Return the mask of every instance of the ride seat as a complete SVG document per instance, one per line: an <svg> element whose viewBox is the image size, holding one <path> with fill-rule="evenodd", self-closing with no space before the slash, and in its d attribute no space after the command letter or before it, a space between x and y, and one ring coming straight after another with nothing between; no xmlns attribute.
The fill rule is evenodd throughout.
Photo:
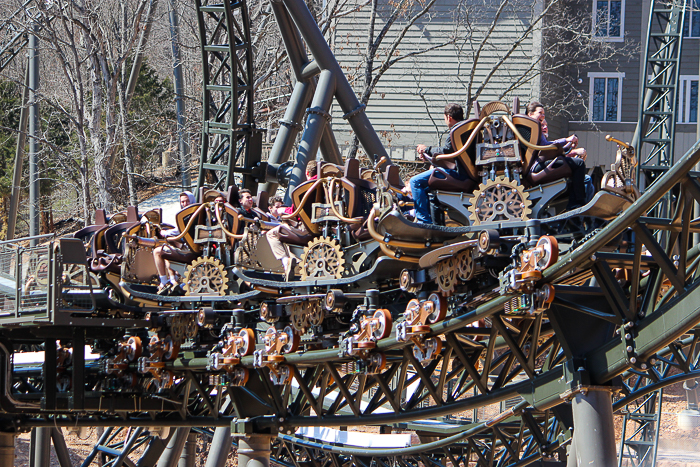
<svg viewBox="0 0 700 467"><path fill-rule="evenodd" d="M284 243L291 244L299 246L305 246L316 236L308 231L303 231L292 227L287 229L280 229L280 241Z"/></svg>
<svg viewBox="0 0 700 467"><path fill-rule="evenodd" d="M388 165L386 169L383 174L384 179L387 183L390 186L397 189L404 189L405 185L400 175L400 170L398 166L394 165Z"/></svg>
<svg viewBox="0 0 700 467"><path fill-rule="evenodd" d="M563 164L559 167L555 168L551 167L556 160L560 157L567 157L559 155L562 151L561 148L545 152L532 149L521 144L520 147L523 161L524 185L528 188L548 183L571 176L571 170L567 164ZM540 123L536 120L526 115L514 115L512 118L513 123L520 134L532 144L537 145L540 139L541 129ZM538 164L545 167L537 173L533 171Z"/></svg>
<svg viewBox="0 0 700 467"><path fill-rule="evenodd" d="M469 148L457 157L448 161L443 161L448 167L451 166L457 169L462 173L466 173L467 177L463 180L453 177L440 167L436 167L429 179L428 184L429 188L436 190L471 193L478 184L478 171L475 164L476 156L476 146L479 138L477 137L472 142ZM450 131L450 137L453 149L456 152L463 148L474 130L479 125L479 119L472 118L458 123L453 126ZM439 172L440 176L436 175Z"/></svg>

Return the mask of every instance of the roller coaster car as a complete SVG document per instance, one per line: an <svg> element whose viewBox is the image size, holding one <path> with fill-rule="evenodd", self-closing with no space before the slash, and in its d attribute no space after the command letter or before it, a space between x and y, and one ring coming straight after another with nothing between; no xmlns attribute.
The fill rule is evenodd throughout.
<svg viewBox="0 0 700 467"><path fill-rule="evenodd" d="M159 238L159 226L148 223L135 225L126 230L123 235L127 239L122 263L121 284L130 296L159 301L161 297L154 296L158 282L158 276L153 255L153 250L156 246L180 242L182 246L163 250L163 258L169 261L173 269L179 273L183 280L185 295L210 295L223 296L229 289L229 279L226 268L232 265L231 260L234 242L241 237L237 233L243 221L237 209L228 203L214 202L218 192L205 193L203 202L186 207L176 215L177 228L182 233L167 240Z"/></svg>
<svg viewBox="0 0 700 467"><path fill-rule="evenodd" d="M540 219L553 225L576 216L586 216L600 219L596 226L615 217L634 201L638 195L631 175L637 160L629 157L635 151L628 145L618 152L618 159L611 174L606 175L604 186L586 206L566 212L560 212L565 202L560 201L565 193L570 170L566 164L554 169L550 162L564 156L562 146L538 146L541 130L539 122L525 115L519 115L500 102L493 102L486 105L476 118L468 119L453 126L449 133L455 153L435 156L435 162L453 168L457 166L468 176L464 181L454 178L440 166L436 166L429 180L432 210L437 224L419 224L407 219L400 208L403 203L395 191L384 185L379 187L377 207L371 216L374 221L369 225L372 236L381 243L384 253L398 257L410 256L417 262L418 258L438 246L455 241L458 237L475 233L483 229L510 229L510 233L524 230L529 219ZM450 219L449 226L442 225L445 211ZM546 166L542 171L534 172L535 165Z"/></svg>
<svg viewBox="0 0 700 467"><path fill-rule="evenodd" d="M280 239L289 253L299 260L298 270L299 280L287 282L288 286L333 283L350 283L361 274L372 275L369 270L377 267L376 258L380 256L379 245L372 240L367 224L368 216L376 200L377 178L385 178L396 185L395 189L402 186L394 167L383 174L376 170L366 169L361 171L358 159L349 159L343 167L331 164L321 164L319 168L320 178L301 183L291 195L296 210L291 215L283 216L283 225L278 230ZM245 279L259 285L275 286L280 281L284 281L282 263L273 256L267 232L281 224L266 222L259 222L248 226L236 253L236 265Z"/></svg>

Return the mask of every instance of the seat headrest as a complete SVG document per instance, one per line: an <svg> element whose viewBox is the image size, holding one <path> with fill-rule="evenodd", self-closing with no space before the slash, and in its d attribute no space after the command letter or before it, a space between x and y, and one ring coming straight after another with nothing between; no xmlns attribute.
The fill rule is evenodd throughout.
<svg viewBox="0 0 700 467"><path fill-rule="evenodd" d="M255 201L258 208L263 211L267 211L269 206L269 195L267 191L261 191L256 197Z"/></svg>
<svg viewBox="0 0 700 467"><path fill-rule="evenodd" d="M107 220L106 213L104 209L97 209L95 212L95 225L105 225L107 224Z"/></svg>
<svg viewBox="0 0 700 467"><path fill-rule="evenodd" d="M345 171L344 176L349 179L360 179L360 163L358 159L351 158L346 161L345 167Z"/></svg>
<svg viewBox="0 0 700 467"><path fill-rule="evenodd" d="M402 180L400 174L400 170L398 166L394 165L389 165L384 173L384 177L386 182L391 186L399 188L403 188L405 185Z"/></svg>
<svg viewBox="0 0 700 467"><path fill-rule="evenodd" d="M127 222L138 222L139 220L138 211L136 207L134 206L131 206L127 207Z"/></svg>

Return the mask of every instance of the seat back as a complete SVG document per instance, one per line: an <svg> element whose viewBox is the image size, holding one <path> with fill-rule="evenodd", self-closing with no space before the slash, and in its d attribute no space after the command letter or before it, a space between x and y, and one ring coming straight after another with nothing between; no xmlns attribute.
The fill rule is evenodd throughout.
<svg viewBox="0 0 700 467"><path fill-rule="evenodd" d="M405 188L405 185L401 178L400 173L400 168L396 165L388 165L385 170L383 175L385 180L389 186L399 189Z"/></svg>
<svg viewBox="0 0 700 467"><path fill-rule="evenodd" d="M255 197L255 201L257 208L264 212L268 211L269 205L269 196L268 192L263 190L263 191L259 192L257 196Z"/></svg>
<svg viewBox="0 0 700 467"><path fill-rule="evenodd" d="M196 226L204 223L205 216L206 214L204 210L200 211L197 215L198 219L194 221L190 229L186 230L187 225L192 217L202 204L193 204L188 206L176 214L176 222L178 230L184 233L182 240L192 251L199 253L202 249L201 245L196 244L194 240L196 231Z"/></svg>
<svg viewBox="0 0 700 467"><path fill-rule="evenodd" d="M126 215L127 217L126 222L137 222L139 221L139 217L137 208L134 206L129 206L128 208L127 206L127 211Z"/></svg>
<svg viewBox="0 0 700 467"><path fill-rule="evenodd" d="M327 162L321 162L319 172L319 178L332 177L339 178L343 176L344 172L344 167L342 166Z"/></svg>
<svg viewBox="0 0 700 467"><path fill-rule="evenodd" d="M113 225L106 230L104 234L104 239L107 253L112 254L123 254L123 239L122 234L132 227L139 225L139 222L125 222L119 224Z"/></svg>
<svg viewBox="0 0 700 467"><path fill-rule="evenodd" d="M526 115L513 115L512 122L520 134L531 144L537 145L540 139L541 129L540 123L536 120ZM535 161L539 155L539 151L529 148L522 144L520 144L520 152L523 163L523 174L529 174Z"/></svg>
<svg viewBox="0 0 700 467"><path fill-rule="evenodd" d="M450 138L454 152L462 149L470 137L475 128L478 126L480 119L472 118L458 123L453 126L450 131ZM481 137L476 137L472 142L469 148L455 159L456 163L461 165L464 170L472 180L479 180L478 171L475 164L476 156L476 146Z"/></svg>
<svg viewBox="0 0 700 467"><path fill-rule="evenodd" d="M95 214L95 221L94 225L105 225L108 223L107 220L106 211L103 209L96 209Z"/></svg>
<svg viewBox="0 0 700 467"><path fill-rule="evenodd" d="M313 203L320 203L324 202L325 197L323 192L323 188L321 184L316 184L317 180L309 180L297 186L292 195L292 200L295 207L301 206L299 217L309 231L315 234L320 234L320 225L312 223ZM311 192L303 205L302 204L303 199L310 190Z"/></svg>

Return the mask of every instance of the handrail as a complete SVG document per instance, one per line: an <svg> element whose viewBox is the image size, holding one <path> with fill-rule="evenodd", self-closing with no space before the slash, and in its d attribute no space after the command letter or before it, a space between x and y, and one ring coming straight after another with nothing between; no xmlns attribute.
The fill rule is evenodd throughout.
<svg viewBox="0 0 700 467"><path fill-rule="evenodd" d="M244 235L242 234L235 234L227 230L225 227L221 217L219 207L218 205L223 203L215 203L214 206L215 216L221 228L227 237L232 238L239 240L243 239Z"/></svg>
<svg viewBox="0 0 700 467"><path fill-rule="evenodd" d="M294 212L290 214L286 214L279 217L283 220L288 220L293 219L298 216L314 188L323 180L326 178L322 179L317 179L315 182L307 191Z"/></svg>
<svg viewBox="0 0 700 467"><path fill-rule="evenodd" d="M485 124L489 116L482 118L470 135L467 141L462 147L462 148L455 152L450 154L444 154L435 156L436 160L448 160L453 159L464 153L473 142L477 135L479 131Z"/></svg>
<svg viewBox="0 0 700 467"><path fill-rule="evenodd" d="M628 143L623 142L620 140L615 138L611 135L605 135L605 140L609 142L614 142L621 146L626 147L624 148L628 149L632 146Z"/></svg>
<svg viewBox="0 0 700 467"><path fill-rule="evenodd" d="M558 149L558 146L553 144L545 146L536 145L531 143L522 136L512 122L507 116L503 116L503 121L507 124L521 144L524 145L530 149L542 151L556 149Z"/></svg>
<svg viewBox="0 0 700 467"><path fill-rule="evenodd" d="M334 214L343 222L351 224L363 223L364 219L359 217L353 218L347 218L342 215L336 210L335 205L335 198L331 195L335 186L335 183L337 179L333 178L327 186L324 182L324 190L326 190L326 195L330 202L331 208Z"/></svg>

